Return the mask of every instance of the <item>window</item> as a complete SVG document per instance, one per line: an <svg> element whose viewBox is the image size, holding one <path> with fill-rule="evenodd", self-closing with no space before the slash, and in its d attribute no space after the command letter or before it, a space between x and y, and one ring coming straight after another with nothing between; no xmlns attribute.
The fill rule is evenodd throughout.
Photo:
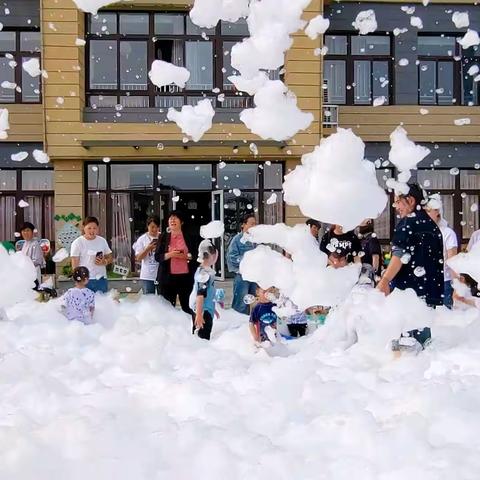
<svg viewBox="0 0 480 480"><path fill-rule="evenodd" d="M387 35L369 35L365 36L351 35L325 35L325 44L328 50L324 65L324 95L325 103L336 104L363 105L372 105L376 98L385 97L384 104L391 103L390 79L391 75L391 38Z"/></svg>
<svg viewBox="0 0 480 480"><path fill-rule="evenodd" d="M87 89L88 105L93 108L104 107L121 109L125 107L136 108L177 108L189 104L194 105L204 98L211 98L215 108L245 108L252 105L252 98L236 90L227 77L236 73L231 67L230 52L233 45L243 39L248 33L246 22L241 20L234 24L222 22L214 29L202 29L193 24L186 13L124 12L107 12L87 17L87 48L88 62ZM186 68L192 73L184 90L170 84L159 89L149 81L148 75L152 62L158 59ZM212 91L225 93L225 98L220 102Z"/></svg>
<svg viewBox="0 0 480 480"><path fill-rule="evenodd" d="M32 30L14 30L5 28L0 34L0 76L1 80L0 93L0 103L40 103L41 99L40 88L40 76L33 77L26 71L22 68L24 63L32 58L36 58L40 59L40 32Z"/></svg>
<svg viewBox="0 0 480 480"><path fill-rule="evenodd" d="M467 72L472 66L480 64L479 51L473 48L463 50L458 43L458 37L451 35L431 36L419 35L417 49L418 56L419 98L419 105L478 105L479 93L479 83L474 81L476 75L471 75Z"/></svg>
<svg viewBox="0 0 480 480"><path fill-rule="evenodd" d="M38 232L39 237L48 239L55 244L54 216L53 170L47 169L39 170L1 169L0 174L0 241L13 241L17 240L15 233L19 231L20 227L24 222L28 221L34 224ZM27 207L21 209L18 205L21 200L29 203Z"/></svg>

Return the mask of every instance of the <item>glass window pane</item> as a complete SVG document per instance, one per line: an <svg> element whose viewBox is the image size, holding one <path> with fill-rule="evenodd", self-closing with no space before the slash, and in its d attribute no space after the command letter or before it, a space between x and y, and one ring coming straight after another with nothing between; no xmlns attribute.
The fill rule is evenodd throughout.
<svg viewBox="0 0 480 480"><path fill-rule="evenodd" d="M264 218L262 223L269 225L273 225L277 223L283 223L283 198L281 192L276 192L276 201L274 202L268 200L272 197L272 192L264 192Z"/></svg>
<svg viewBox="0 0 480 480"><path fill-rule="evenodd" d="M281 189L283 182L283 165L280 163L273 163L269 165L264 164L263 172L264 174L264 189Z"/></svg>
<svg viewBox="0 0 480 480"><path fill-rule="evenodd" d="M136 189L143 190L147 188L153 188L153 165L136 165L131 164L127 165L111 165L111 187L113 190Z"/></svg>
<svg viewBox="0 0 480 480"><path fill-rule="evenodd" d="M452 228L454 224L454 197L451 193L446 195L441 195L442 206L443 210L443 217Z"/></svg>
<svg viewBox="0 0 480 480"><path fill-rule="evenodd" d="M117 15L114 13L102 13L95 16L90 16L91 21L90 24L90 32L88 33L100 35L117 34Z"/></svg>
<svg viewBox="0 0 480 480"><path fill-rule="evenodd" d="M207 42L188 41L185 43L186 53L186 68L190 71L191 75L186 87L189 90L211 90L213 87L213 63L212 42Z"/></svg>
<svg viewBox="0 0 480 480"><path fill-rule="evenodd" d="M222 35L233 35L245 37L249 36L249 32L247 23L245 18L240 18L237 22L233 23L222 21L221 24L221 31Z"/></svg>
<svg viewBox="0 0 480 480"><path fill-rule="evenodd" d="M184 34L184 15L164 14L155 14L155 34L174 35L180 35Z"/></svg>
<svg viewBox="0 0 480 480"><path fill-rule="evenodd" d="M0 51L7 52L16 50L16 33L14 32L0 32Z"/></svg>
<svg viewBox="0 0 480 480"><path fill-rule="evenodd" d="M147 73L148 69L147 64L147 42L139 41L120 41L120 88L123 90L131 90L135 91L147 89Z"/></svg>
<svg viewBox="0 0 480 480"><path fill-rule="evenodd" d="M160 39L156 39L154 44L155 52L155 59L162 60L167 62L172 63L177 66L184 66L184 44L182 40Z"/></svg>
<svg viewBox="0 0 480 480"><path fill-rule="evenodd" d="M155 97L155 107L163 109L172 107L177 108L181 108L184 104L184 97L174 96L159 96Z"/></svg>
<svg viewBox="0 0 480 480"><path fill-rule="evenodd" d="M15 83L15 74L14 69L10 67L9 62L12 61L4 57L0 57L0 74L1 82L7 81L5 82ZM8 88L4 88L0 87L0 103L15 103L15 89Z"/></svg>
<svg viewBox="0 0 480 480"><path fill-rule="evenodd" d="M479 82L474 82L475 75L473 76L468 74L468 70L476 64L480 68L480 64L476 61L472 62L466 59L462 67L462 105L479 105Z"/></svg>
<svg viewBox="0 0 480 480"><path fill-rule="evenodd" d="M35 77L31 77L24 69L22 72L22 100L25 102L39 102L40 98L40 76ZM31 58L22 58L22 63L27 62Z"/></svg>
<svg viewBox="0 0 480 480"><path fill-rule="evenodd" d="M94 89L105 90L116 89L118 88L117 79L117 43L114 41L108 41L94 40L90 42L90 88Z"/></svg>
<svg viewBox="0 0 480 480"><path fill-rule="evenodd" d="M386 206L384 210L378 218L374 220L374 231L377 236L381 240L389 240L391 237L391 214L392 210L391 205L391 199L389 198Z"/></svg>
<svg viewBox="0 0 480 480"><path fill-rule="evenodd" d="M387 190L387 182L391 177L392 179L392 171L389 169L379 169L381 170L376 170L376 175L378 183L383 189Z"/></svg>
<svg viewBox="0 0 480 480"><path fill-rule="evenodd" d="M363 105L371 103L371 79L372 75L371 70L371 61L354 61L354 81L355 85L354 90L354 103Z"/></svg>
<svg viewBox="0 0 480 480"><path fill-rule="evenodd" d="M106 211L106 192L89 192L88 195L88 204L87 215L96 217L99 221L99 231L100 235L105 236L107 232Z"/></svg>
<svg viewBox="0 0 480 480"><path fill-rule="evenodd" d="M23 208L24 221L32 223L35 227L38 233L38 236L42 237L43 231L43 204L41 196L36 196L31 195L27 196L24 196L24 201L28 202L28 207Z"/></svg>
<svg viewBox="0 0 480 480"><path fill-rule="evenodd" d="M438 82L437 91L438 105L453 105L453 100L454 66L453 62L438 62Z"/></svg>
<svg viewBox="0 0 480 480"><path fill-rule="evenodd" d="M134 13L130 14L120 14L120 34L149 34L149 18L148 14L140 13Z"/></svg>
<svg viewBox="0 0 480 480"><path fill-rule="evenodd" d="M480 228L479 219L479 214L477 210L472 212L472 205L479 205L479 201L480 199L478 195L467 195L462 198L462 238L467 239L471 237L472 233Z"/></svg>
<svg viewBox="0 0 480 480"><path fill-rule="evenodd" d="M106 177L107 165L88 165L88 190L106 190Z"/></svg>
<svg viewBox="0 0 480 480"><path fill-rule="evenodd" d="M54 213L55 209L54 204L54 195L44 196L43 215L43 237L50 240L55 241L55 230Z"/></svg>
<svg viewBox="0 0 480 480"><path fill-rule="evenodd" d="M449 170L426 170L422 169L417 171L417 179L418 183L428 191L444 190L448 189L451 190L455 189L455 176L451 175Z"/></svg>
<svg viewBox="0 0 480 480"><path fill-rule="evenodd" d="M374 61L373 64L372 82L373 90L373 99L383 96L387 99L384 104L389 104L389 66L388 62L384 61L385 62Z"/></svg>
<svg viewBox="0 0 480 480"><path fill-rule="evenodd" d="M111 245L114 257L114 264L129 268L131 268L132 242L131 239L131 219L133 215L131 204L131 198L129 193L114 193L112 196L112 202L111 231L112 232Z"/></svg>
<svg viewBox="0 0 480 480"><path fill-rule="evenodd" d="M390 37L386 36L351 36L351 43L352 55L390 55Z"/></svg>
<svg viewBox="0 0 480 480"><path fill-rule="evenodd" d="M201 36L203 32L204 33L208 35L214 35L215 33L215 28L209 29L203 28L196 25L192 23L189 16L186 17L187 33L189 35L197 35Z"/></svg>
<svg viewBox="0 0 480 480"><path fill-rule="evenodd" d="M20 35L21 47L21 51L26 52L40 52L41 48L40 44L41 40L41 36L40 32L21 32Z"/></svg>
<svg viewBox="0 0 480 480"><path fill-rule="evenodd" d="M196 165L192 164L186 165L177 165L175 164L169 165L159 164L159 184L162 189L196 190L211 190L212 184L212 170L211 165Z"/></svg>
<svg viewBox="0 0 480 480"><path fill-rule="evenodd" d="M15 241L15 235L16 203L15 196L0 196L0 241Z"/></svg>
<svg viewBox="0 0 480 480"><path fill-rule="evenodd" d="M17 172L14 170L0 170L0 191L17 190Z"/></svg>
<svg viewBox="0 0 480 480"><path fill-rule="evenodd" d="M224 197L224 214L225 236L225 251L227 251L231 239L239 232L242 220L247 213L258 213L258 193L254 192L246 192L242 191L240 196L237 197L234 193L225 192Z"/></svg>
<svg viewBox="0 0 480 480"><path fill-rule="evenodd" d="M118 103L117 98L116 96L107 96L99 95L95 96L95 95L89 97L89 106L92 108L113 108Z"/></svg>
<svg viewBox="0 0 480 480"><path fill-rule="evenodd" d="M324 62L324 81L323 96L325 104L346 104L346 66L344 61L340 60L328 60Z"/></svg>
<svg viewBox="0 0 480 480"><path fill-rule="evenodd" d="M120 106L128 108L149 108L149 96L139 96L127 95L125 96L120 96Z"/></svg>
<svg viewBox="0 0 480 480"><path fill-rule="evenodd" d="M22 170L22 189L27 191L32 190L45 191L49 191L54 189L54 174L53 170Z"/></svg>
<svg viewBox="0 0 480 480"><path fill-rule="evenodd" d="M231 48L238 42L232 41L233 42L225 41L223 43L223 87L224 91L231 91L235 90L234 85L228 80L228 76L237 75L238 73L231 65Z"/></svg>
<svg viewBox="0 0 480 480"><path fill-rule="evenodd" d="M456 37L440 36L418 36L418 44L417 51L418 55L427 56L454 56L456 47Z"/></svg>
<svg viewBox="0 0 480 480"><path fill-rule="evenodd" d="M217 165L217 183L219 188L226 189L231 189L235 188L242 189L255 189L259 187L259 183L258 164L226 164L225 168L220 169Z"/></svg>
<svg viewBox="0 0 480 480"><path fill-rule="evenodd" d="M435 94L436 86L436 62L432 61L422 61L419 66L420 71L419 74L419 103L423 105L432 105L436 103L436 92Z"/></svg>
<svg viewBox="0 0 480 480"><path fill-rule="evenodd" d="M347 55L347 37L343 35L334 36L330 35L325 35L325 46L327 46L328 50L327 54L332 55Z"/></svg>
<svg viewBox="0 0 480 480"><path fill-rule="evenodd" d="M480 171L476 170L460 170L460 185L461 189L470 190L475 190L480 189Z"/></svg>

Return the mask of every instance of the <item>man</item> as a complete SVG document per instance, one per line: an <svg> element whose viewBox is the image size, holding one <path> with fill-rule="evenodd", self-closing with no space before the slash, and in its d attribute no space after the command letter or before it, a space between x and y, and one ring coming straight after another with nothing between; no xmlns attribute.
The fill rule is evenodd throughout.
<svg viewBox="0 0 480 480"><path fill-rule="evenodd" d="M444 279L443 272L443 243L441 231L421 206L425 201L424 191L416 184L410 184L408 193L396 196L394 205L400 220L395 229L392 241L392 258L377 288L386 295L390 294L392 288L397 288L403 290L410 288L416 292L417 296L425 300L429 306L435 307L443 304ZM412 345L408 342L403 343L408 346L424 348L431 338L430 327L408 331L409 336L416 340L418 344ZM399 348L398 342L402 346L402 339L393 343L394 350Z"/></svg>
<svg viewBox="0 0 480 480"><path fill-rule="evenodd" d="M242 314L248 314L248 306L244 301L245 295L255 295L257 286L255 283L244 280L239 272L239 266L246 252L252 250L257 246L249 242L244 240L243 235L248 232L250 228L256 226L256 219L253 214L249 214L244 217L241 226L241 232L234 237L230 243L227 253L227 262L228 270L235 274L233 289L233 295L232 308Z"/></svg>

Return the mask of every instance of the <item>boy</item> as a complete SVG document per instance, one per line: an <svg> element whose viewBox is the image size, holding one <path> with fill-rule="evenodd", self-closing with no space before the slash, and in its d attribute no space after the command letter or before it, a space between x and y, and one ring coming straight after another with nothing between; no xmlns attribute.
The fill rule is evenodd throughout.
<svg viewBox="0 0 480 480"><path fill-rule="evenodd" d="M67 319L71 321L76 320L86 324L94 323L92 319L95 307L95 293L87 287L90 277L89 270L85 267L77 267L73 272L72 276L75 283L75 286L67 291L64 296L63 300L65 307L65 312Z"/></svg>
<svg viewBox="0 0 480 480"><path fill-rule="evenodd" d="M274 304L267 298L272 289L265 290L257 286L257 292L258 302L252 311L250 316L249 327L253 340L257 345L263 342L271 341L270 342L275 344L275 338L272 339L272 333L274 337L276 337L276 333L278 317L273 311Z"/></svg>
<svg viewBox="0 0 480 480"><path fill-rule="evenodd" d="M210 340L211 333L213 325L213 317L217 314L215 310L215 296L216 292L214 284L215 276L214 266L218 258L218 252L215 246L208 240L204 240L200 243L198 261L200 264L194 276L194 286L190 298L190 307L194 312L192 317L193 323L192 333L198 332L199 337L206 340Z"/></svg>
<svg viewBox="0 0 480 480"><path fill-rule="evenodd" d="M38 239L34 238L35 231L35 227L31 222L26 222L21 226L20 232L22 237L25 242L21 250L23 254L29 257L32 261L36 269L37 275L36 282L35 282L37 290L41 282L41 269L45 267L45 262L44 255L39 242Z"/></svg>

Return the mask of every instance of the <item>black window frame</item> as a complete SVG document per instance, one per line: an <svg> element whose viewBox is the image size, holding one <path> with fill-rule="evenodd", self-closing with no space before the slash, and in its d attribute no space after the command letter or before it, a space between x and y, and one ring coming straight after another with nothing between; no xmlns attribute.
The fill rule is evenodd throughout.
<svg viewBox="0 0 480 480"><path fill-rule="evenodd" d="M213 35L202 35L203 30L208 31L208 29L199 29L202 33L196 34L187 34L187 22L188 12L182 11L156 11L134 10L123 11L115 10L99 11L99 14L116 14L117 34L100 34L90 33L90 26L92 15L85 15L86 46L85 44L86 68L85 82L86 86L86 106L91 108L90 97L96 96L116 96L116 105L121 104L121 97L127 96L132 97L137 96L148 97L148 107L130 107L134 108L167 108L171 106L178 107L182 105L195 104L191 98L210 98L215 109L236 108L241 109L253 106L253 98L245 93L239 92L234 88L228 90L223 88L223 43L229 41L240 42L246 37L239 35L228 35L221 32L222 22L218 22ZM155 58L155 47L154 42L160 40L181 40L183 44L183 57L185 62L185 43L189 41L212 42L212 76L213 84L212 89L204 90L193 90L181 89L173 84L160 88L156 87L147 77L147 90L121 90L120 75L120 41L147 41L147 75ZM117 42L117 89L100 90L90 88L90 44L91 40L111 40ZM184 19L184 33L180 35L155 34L155 18L157 14L174 15L181 15ZM120 16L122 15L141 14L148 15L149 34L119 34ZM178 105L158 106L156 102L156 97L175 97L183 99L183 103ZM239 98L238 106L230 107L227 99ZM218 99L220 93L225 97L224 103ZM110 107L97 106L93 108L112 108Z"/></svg>
<svg viewBox="0 0 480 480"><path fill-rule="evenodd" d="M388 95L384 95L388 100L388 105L394 105L394 84L394 66L393 62L394 52L394 42L393 37L390 33L381 31L366 35L361 35L346 31L329 32L324 36L346 36L347 48L346 54L331 54L327 51L323 61L326 62L330 60L335 61L344 61L346 75L345 96L346 102L338 105L355 106L372 106L375 98L373 94L373 62L387 62L388 66ZM368 37L371 36L375 37L380 36L389 38L390 54L386 55L352 55L352 37ZM371 75L370 84L371 96L370 103L355 103L355 61L369 61L371 66Z"/></svg>
<svg viewBox="0 0 480 480"><path fill-rule="evenodd" d="M0 58L4 58L9 54L13 56L12 60L16 62L16 66L14 68L14 82L18 87L22 88L23 82L23 76L27 74L27 78L32 78L28 73L23 70L22 58L38 58L41 64L42 60L41 49L41 37L40 40L39 51L25 51L21 50L21 35L25 32L31 32L40 33L40 29L36 27L4 27L1 32L15 32L15 50L5 51L0 51ZM0 101L4 105L24 104L31 105L41 104L43 100L42 97L42 77L40 74L39 79L39 89L38 100L32 101L23 101L23 88L20 92L15 89L15 102L8 102Z"/></svg>
<svg viewBox="0 0 480 480"><path fill-rule="evenodd" d="M451 56L433 55L418 55L417 79L418 81L418 97L417 104L423 106L446 106L467 106L464 95L464 77L466 68L476 63L480 66L480 48L475 55L474 47L464 50L457 40L463 37L458 32L450 33L419 33L417 36L417 52L418 50L418 39L428 37L451 37L455 39L455 50ZM422 103L420 97L420 78L422 62L436 62L436 77L438 83L438 74L439 62L452 63L453 67L453 88L452 95L455 100L448 104L438 104L438 95L435 91L435 103ZM477 102L474 106L480 105L480 82L473 83L477 90ZM437 82L436 89L439 88ZM461 58L456 61L455 58Z"/></svg>

